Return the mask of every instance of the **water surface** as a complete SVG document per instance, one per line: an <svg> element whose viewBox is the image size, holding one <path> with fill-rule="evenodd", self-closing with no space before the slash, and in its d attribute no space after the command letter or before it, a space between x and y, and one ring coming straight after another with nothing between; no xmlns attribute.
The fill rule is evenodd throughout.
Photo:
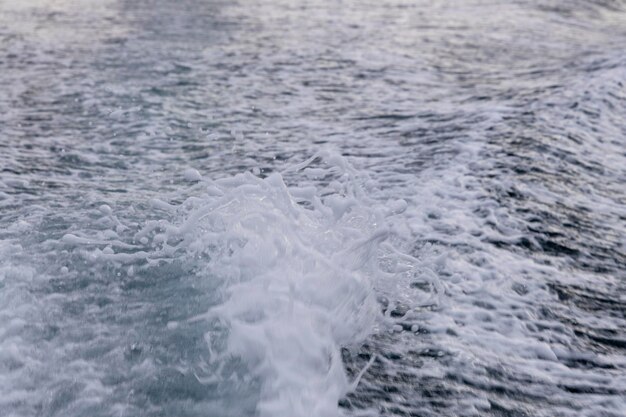
<svg viewBox="0 0 626 417"><path fill-rule="evenodd" d="M626 413L626 16L624 1L487 2L417 1L122 0L86 1L8 0L0 5L0 414L8 416L327 416L620 416Z"/></svg>

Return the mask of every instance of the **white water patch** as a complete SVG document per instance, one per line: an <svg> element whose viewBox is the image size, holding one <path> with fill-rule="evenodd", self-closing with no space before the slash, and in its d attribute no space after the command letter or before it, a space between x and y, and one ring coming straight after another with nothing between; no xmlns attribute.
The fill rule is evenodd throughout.
<svg viewBox="0 0 626 417"><path fill-rule="evenodd" d="M204 364L192 372L198 382L207 386L244 385L259 380L260 390L256 413L260 416L325 417L342 415L337 402L359 382L347 378L341 356L341 347L358 344L386 323L377 300L376 286L396 277L398 272L409 268L386 240L391 234L388 219L406 209L404 201L391 201L383 205L369 198L371 182L338 155L323 151L307 161L283 172L298 186L287 186L281 174L274 173L265 178L246 173L213 181L205 180L194 174L195 187L204 186L206 191L177 204L154 199L150 205L168 219L146 221L130 239L120 237L138 225L124 225L108 206L99 206L98 213L108 219L112 229L88 235L79 231L65 234L58 244L66 248L75 248L90 264L110 263L128 277L147 272L164 264L193 264L196 278L213 282L218 291L217 302L206 313L166 323L166 332L203 322L211 323L205 337L210 353Z"/></svg>
<svg viewBox="0 0 626 417"><path fill-rule="evenodd" d="M357 343L374 331L379 314L373 286L374 275L383 273L377 268L379 245L386 237L385 214L390 211L370 203L342 162L327 169L315 170L316 175L334 175L340 177L324 189L287 187L278 173L262 179L246 174L215 182L210 192L222 196L198 202L185 223L172 232L176 236L183 236L188 250L215 258L208 264L214 274L225 279L226 302L208 312L226 323L229 335L226 349L219 351L212 361L221 361L225 354L243 358L251 374L262 379L262 391L258 411L260 416L339 416L338 401L350 388L341 360L340 347Z"/></svg>
<svg viewBox="0 0 626 417"><path fill-rule="evenodd" d="M596 275L568 267L567 261L544 255L531 256L496 246L493 241L512 245L524 238L532 239L521 220L495 200L490 185L513 190L541 201L557 197L538 185L532 189L503 175L491 184L474 175L478 166L488 167L494 161L481 159L478 147L462 153L451 168L423 171L421 181L412 183L413 199L407 196L408 208L398 222L407 224L413 239L407 241L420 260L413 269L394 281L395 289L388 293L405 304L406 313L399 319L398 334L386 348L405 358L416 352L436 351L444 360L426 361L415 370L419 378L451 379L477 388L475 396L460 400L452 408L454 415L483 415L490 412L493 403L486 394L506 386L507 380L498 380L497 373L512 376L507 389L535 398L552 395L553 408L533 415L571 415L572 408L584 416L605 415L624 409L624 400L613 394L623 392L626 385L622 370L625 362L622 354L595 350L581 343L568 322L610 334L623 334L624 322L623 317L595 314L559 303L553 286L572 284L584 288L597 288L609 293L620 286L621 277L608 275L600 279ZM413 286L420 286L425 282L431 284L437 297L427 304L407 291ZM610 212L614 203L598 199L594 202L599 211ZM572 367L574 361L588 361L597 367ZM391 361L381 360L393 370L397 365ZM429 337L420 337L413 334L418 329ZM577 392L592 392L594 395L582 396ZM418 323L410 332L410 323Z"/></svg>

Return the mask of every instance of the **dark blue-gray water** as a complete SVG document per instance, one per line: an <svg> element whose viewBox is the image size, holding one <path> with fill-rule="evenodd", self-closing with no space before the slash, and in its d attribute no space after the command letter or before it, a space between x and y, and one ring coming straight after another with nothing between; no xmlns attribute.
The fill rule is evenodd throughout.
<svg viewBox="0 0 626 417"><path fill-rule="evenodd" d="M494 1L218 0L5 0L0 2L0 415L8 417L228 416L291 417L379 416L617 417L626 415L626 2L617 0Z"/></svg>

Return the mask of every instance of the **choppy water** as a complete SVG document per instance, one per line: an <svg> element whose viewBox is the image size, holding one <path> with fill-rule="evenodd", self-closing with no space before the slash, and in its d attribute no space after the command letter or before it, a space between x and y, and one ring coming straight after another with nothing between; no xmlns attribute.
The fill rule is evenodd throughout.
<svg viewBox="0 0 626 417"><path fill-rule="evenodd" d="M626 409L626 4L622 1L385 1L8 0L0 2L0 416L269 416L273 417L392 416L624 416Z"/></svg>

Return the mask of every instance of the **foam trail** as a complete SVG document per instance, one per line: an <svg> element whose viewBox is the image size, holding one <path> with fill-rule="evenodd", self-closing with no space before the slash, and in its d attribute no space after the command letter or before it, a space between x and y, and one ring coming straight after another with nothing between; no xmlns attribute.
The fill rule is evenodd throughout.
<svg viewBox="0 0 626 417"><path fill-rule="evenodd" d="M206 256L209 260L205 266L207 279L220 280L223 301L200 319L217 320L227 329L227 339L218 331L211 331L205 336L214 355L209 362L218 368L233 356L244 362L251 376L261 380L261 393L257 411L261 417L340 416L338 402L355 384L348 381L341 358L341 347L359 342L374 331L381 317L373 287L376 277L388 277L377 267L381 244L390 234L384 218L398 211L367 200L358 173L338 155L324 151L285 173L302 171L318 160L326 165L309 171L334 177L328 187L311 187L300 181L300 187L288 187L278 172L263 179L248 173L211 182L206 197L182 204L188 209L182 222L148 224L136 237L156 241L158 250L150 257L163 258L182 251L192 257Z"/></svg>

